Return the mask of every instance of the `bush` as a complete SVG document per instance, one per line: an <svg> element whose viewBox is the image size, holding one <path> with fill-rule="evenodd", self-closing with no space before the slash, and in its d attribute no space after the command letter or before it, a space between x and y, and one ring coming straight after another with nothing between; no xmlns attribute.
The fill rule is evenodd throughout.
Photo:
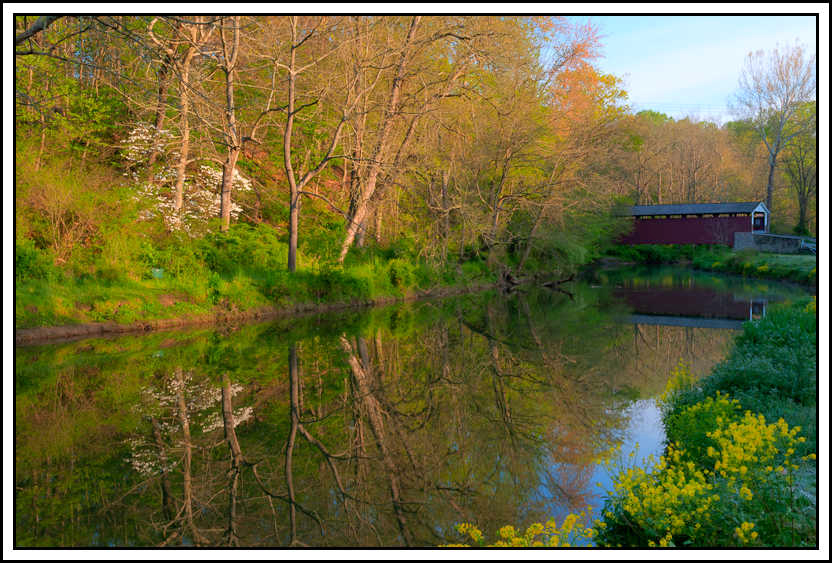
<svg viewBox="0 0 832 563"><path fill-rule="evenodd" d="M603 525L596 524L598 545L606 546L646 547L659 546L722 547L759 546L787 547L816 545L817 538L812 516L812 502L798 494L797 474L801 464L813 465L814 453L798 458L795 448L805 440L799 435L800 427L791 428L783 419L768 425L764 416L747 411L741 419L716 417L716 426L705 434L713 442L695 462L685 446L671 444L652 472L610 461L615 492L605 503ZM733 402L726 399L724 406L730 410Z"/></svg>
<svg viewBox="0 0 832 563"><path fill-rule="evenodd" d="M391 259L387 266L390 283L395 288L402 290L412 286L415 280L415 268L410 262L400 259Z"/></svg>
<svg viewBox="0 0 832 563"><path fill-rule="evenodd" d="M53 260L49 252L37 248L31 239L25 239L15 243L15 263L14 270L16 282L21 282L29 280L48 280L55 276L57 272L54 266Z"/></svg>
<svg viewBox="0 0 832 563"><path fill-rule="evenodd" d="M285 243L280 242L274 229L265 225L252 226L245 224L235 224L228 231L209 234L200 242L200 248L205 264L210 270L223 275L230 276L241 270L245 270L254 272L281 268L285 269L288 259L288 248Z"/></svg>
<svg viewBox="0 0 832 563"><path fill-rule="evenodd" d="M685 445L685 454L689 460L700 464L707 459L706 455L709 448L713 448L717 445L713 438L708 435L723 422L739 419L741 415L741 407L739 401L731 399L717 391L714 397L709 397L678 412L672 413L663 418L666 432L666 440L668 444L680 443Z"/></svg>

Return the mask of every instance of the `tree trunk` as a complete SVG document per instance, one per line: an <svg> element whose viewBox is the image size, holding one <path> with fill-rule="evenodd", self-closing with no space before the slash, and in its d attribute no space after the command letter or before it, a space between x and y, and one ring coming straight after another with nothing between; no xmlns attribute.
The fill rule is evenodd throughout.
<svg viewBox="0 0 832 563"><path fill-rule="evenodd" d="M299 424L299 391L297 347L295 342L290 342L289 347L290 404L290 431L287 438L285 465L285 476L289 501L290 536L289 545L297 543L297 530L295 496L293 477L293 452Z"/></svg>
<svg viewBox="0 0 832 563"><path fill-rule="evenodd" d="M442 262L445 263L447 257L450 234L450 216L448 194L448 190L450 174L450 164L447 169L443 170L441 187L442 221L443 246L442 251Z"/></svg>
<svg viewBox="0 0 832 563"><path fill-rule="evenodd" d="M190 144L190 127L189 122L190 100L188 92L189 85L188 83L189 79L190 63L195 53L195 49L191 48L186 55L181 67L180 98L180 107L181 113L180 117L181 137L179 160L177 164L177 175L174 190L174 210L178 218L181 217L181 213L184 201L184 184L186 176L186 168L189 156Z"/></svg>
<svg viewBox="0 0 832 563"><path fill-rule="evenodd" d="M769 155L769 171L767 183L766 200L766 206L770 211L772 208L772 203L774 187L774 176L776 164L776 153L774 153Z"/></svg>
<svg viewBox="0 0 832 563"><path fill-rule="evenodd" d="M230 46L226 44L223 32L220 33L223 47L223 69L225 73L226 99L225 121L226 159L223 169L223 176L220 213L221 219L221 231L228 231L230 224L231 192L236 164L241 148L240 138L237 130L234 87L236 74L236 68L240 39L240 33L239 16L233 16L232 42Z"/></svg>
<svg viewBox="0 0 832 563"><path fill-rule="evenodd" d="M344 335L340 337L341 346L345 353L352 372L352 380L364 407L370 428L378 446L388 478L391 500L399 529L406 546L411 546L410 535L401 497L401 486L399 478L399 471L388 443L389 438L385 428L384 408L376 395L371 380L372 369L369 363L369 357L366 352L366 343L363 338L358 338L357 346L359 358L350 342Z"/></svg>
<svg viewBox="0 0 832 563"><path fill-rule="evenodd" d="M283 137L284 166L289 186L290 194L289 209L290 213L289 222L289 242L287 267L289 272L296 272L298 233L298 216L299 192L291 160L292 149L291 144L295 107L295 86L296 36L297 18L291 17L291 38L290 61L288 72L288 86L287 119Z"/></svg>
<svg viewBox="0 0 832 563"><path fill-rule="evenodd" d="M415 35L421 16L413 16L408 33L401 51L396 73L392 86L379 136L370 166L366 182L362 189L357 202L354 216L351 217L339 256L339 264L343 262L359 230L364 224L369 210L368 206L376 188L376 183L380 173L383 156L387 151L393 126L394 119L399 111L400 98L409 56L413 45Z"/></svg>
<svg viewBox="0 0 832 563"><path fill-rule="evenodd" d="M231 391L230 380L227 374L223 374L222 411L225 437L231 454L231 469L229 473L229 514L228 527L226 531L227 542L229 546L239 546L239 537L236 517L239 485L240 477L245 460L236 434L231 397Z"/></svg>
<svg viewBox="0 0 832 563"><path fill-rule="evenodd" d="M159 150L158 143L161 130L164 124L165 112L165 102L168 79L170 71L171 58L168 54L163 61L159 73L159 83L157 95L157 104L155 112L154 129L152 140L151 153L148 160L148 171L149 179L152 178L152 166L157 159L161 151Z"/></svg>
<svg viewBox="0 0 832 563"><path fill-rule="evenodd" d="M231 196L233 181L233 177L238 157L240 151L238 147L229 147L223 169L223 175L221 193L221 230L224 232L230 228Z"/></svg>

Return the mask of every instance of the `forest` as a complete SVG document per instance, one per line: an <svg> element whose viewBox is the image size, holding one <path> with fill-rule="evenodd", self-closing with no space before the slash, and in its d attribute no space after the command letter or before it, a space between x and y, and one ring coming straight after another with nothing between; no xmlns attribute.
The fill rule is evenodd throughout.
<svg viewBox="0 0 832 563"><path fill-rule="evenodd" d="M720 125L690 117L677 120L656 111L631 111L622 79L598 70L603 38L591 23L577 24L564 17L445 15L15 16L15 327L110 320L127 322L225 309L229 314L266 305L364 299L541 272L560 280L604 253L628 226L615 210L634 204L765 200L772 212L772 232L817 236L817 122L813 58L801 47L748 55L736 107L746 117Z"/></svg>

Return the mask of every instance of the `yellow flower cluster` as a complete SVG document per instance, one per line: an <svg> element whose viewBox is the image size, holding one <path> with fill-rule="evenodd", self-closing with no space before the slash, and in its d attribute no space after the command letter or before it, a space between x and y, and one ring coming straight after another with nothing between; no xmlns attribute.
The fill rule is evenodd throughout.
<svg viewBox="0 0 832 563"><path fill-rule="evenodd" d="M755 525L754 523L748 522L743 522L740 526L735 528L735 533L737 537L741 543L746 544L756 540L758 536L758 532L752 531Z"/></svg>
<svg viewBox="0 0 832 563"><path fill-rule="evenodd" d="M570 513L559 527L554 519L550 519L545 525L541 523L535 523L528 527L525 533L521 533L510 525L505 526L498 531L500 539L487 547L569 547L578 543L589 544L595 533L594 529L584 524L586 513L582 512L578 514ZM473 540L475 545L480 545L484 543L483 533L474 525L467 523L457 525L456 530L467 539ZM464 544L448 544L443 547L471 546Z"/></svg>
<svg viewBox="0 0 832 563"><path fill-rule="evenodd" d="M708 396L705 400L686 408L682 413L692 418L696 418L710 412L731 414L741 409L741 406L738 400L729 398L728 396L717 391L715 397ZM717 416L717 422L724 422L727 418Z"/></svg>
<svg viewBox="0 0 832 563"><path fill-rule="evenodd" d="M467 523L463 523L456 526L457 532L464 537L467 536L477 544L481 543L483 540L483 536L481 531L477 528L471 524Z"/></svg>
<svg viewBox="0 0 832 563"><path fill-rule="evenodd" d="M711 518L710 509L712 504L720 499L717 495L712 493L713 485L708 482L708 470L701 470L692 462L683 462L684 452L675 443L668 446L667 456L662 456L654 470L649 473L640 468L628 469L620 473L613 481L616 494L623 499L623 508L642 529L664 534L657 546L672 545L673 537L684 531L688 537L695 538L695 532L702 528L700 522L709 522Z"/></svg>
<svg viewBox="0 0 832 563"><path fill-rule="evenodd" d="M811 313L816 313L817 311L817 296L813 296L812 299L807 305L804 311L804 312ZM813 270L814 274L815 270Z"/></svg>
<svg viewBox="0 0 832 563"><path fill-rule="evenodd" d="M678 391L691 388L695 380L694 376L690 373L690 367L684 361L680 359L676 367L674 367L669 378L663 393L659 398L659 402L668 402L671 397Z"/></svg>
<svg viewBox="0 0 832 563"><path fill-rule="evenodd" d="M754 414L747 411L742 420L723 425L707 435L718 443L718 451L709 448L708 455L715 458L714 471L719 475L732 481L736 479L749 480L749 472L757 476L759 468L768 473L772 471L782 472L786 469L797 469L797 465L793 462L794 448L799 442L804 442L805 438L796 436L800 431L799 425L789 429L788 425L782 418L773 424L767 424L762 414Z"/></svg>

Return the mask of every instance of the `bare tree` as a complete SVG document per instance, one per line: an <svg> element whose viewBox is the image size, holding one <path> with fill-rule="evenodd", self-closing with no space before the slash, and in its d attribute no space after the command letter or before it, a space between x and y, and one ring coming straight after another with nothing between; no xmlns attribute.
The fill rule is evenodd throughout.
<svg viewBox="0 0 832 563"><path fill-rule="evenodd" d="M367 215L370 202L373 197L381 170L382 156L387 150L390 142L394 121L400 112L401 104L402 85L406 77L407 71L415 41L415 36L422 16L413 16L406 37L403 42L400 53L385 110L384 117L380 126L380 133L372 154L372 159L367 178L349 221L347 232L340 251L339 262L343 261Z"/></svg>
<svg viewBox="0 0 832 563"><path fill-rule="evenodd" d="M292 161L293 152L292 145L293 130L296 114L306 108L316 104L317 100L297 106L297 76L315 67L320 62L334 53L339 47L332 48L305 64L299 63L298 54L301 47L313 37L327 34L326 17L321 17L315 26L300 36L298 27L300 19L296 16L290 16L289 21L291 41L289 47L289 59L287 65L275 61L275 66L287 71L287 87L286 122L284 127L283 140L284 168L290 190L289 213L289 233L288 270L292 272L296 271L300 196L304 193L304 189L327 165L334 158L335 150L338 144L342 130L354 107L356 98L352 97L353 87L347 88L347 98L344 103L341 116L329 138L329 146L324 156L313 166L306 170L295 170Z"/></svg>
<svg viewBox="0 0 832 563"><path fill-rule="evenodd" d="M803 46L799 44L781 49L777 47L769 53L759 51L748 54L739 79L739 89L735 98L736 112L752 121L757 132L767 148L769 169L766 197L766 205L771 209L774 186L774 177L778 156L794 137L801 133L799 128L790 129L798 109L803 103L815 99L816 95L815 55L806 53Z"/></svg>

